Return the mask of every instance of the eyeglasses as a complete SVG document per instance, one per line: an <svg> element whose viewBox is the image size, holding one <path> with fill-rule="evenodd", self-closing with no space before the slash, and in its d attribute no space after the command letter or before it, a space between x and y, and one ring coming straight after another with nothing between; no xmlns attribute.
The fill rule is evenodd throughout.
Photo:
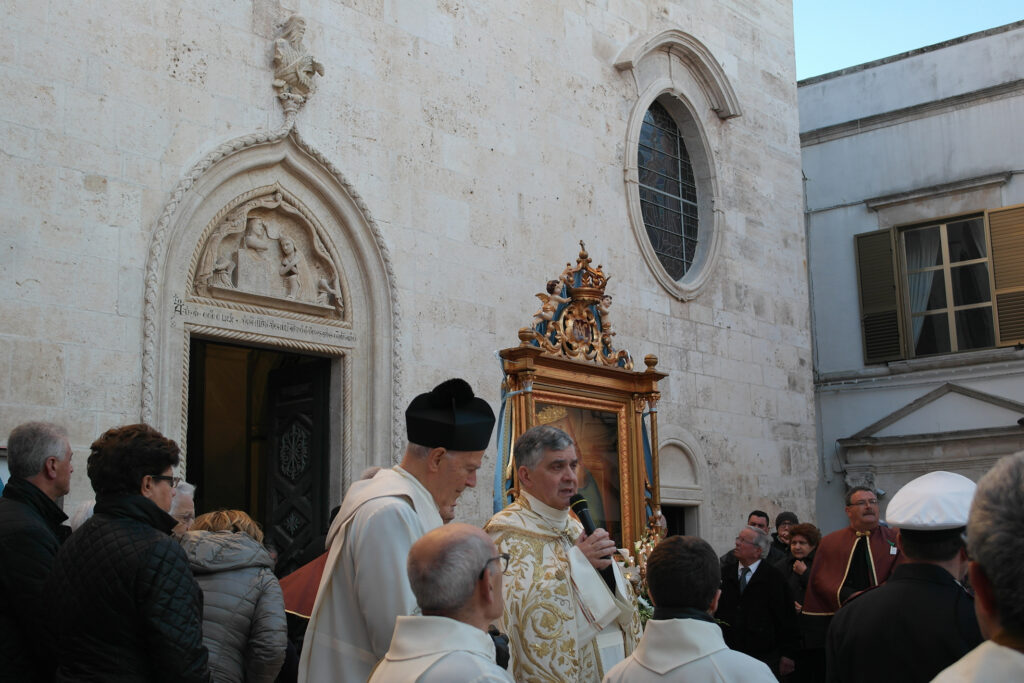
<svg viewBox="0 0 1024 683"><path fill-rule="evenodd" d="M861 507L863 508L868 506L875 507L877 506L879 501L876 499L869 499L867 500L862 500L849 503L847 507Z"/></svg>
<svg viewBox="0 0 1024 683"><path fill-rule="evenodd" d="M507 572L508 565L510 558L510 554L506 553L502 553L497 556L489 559L482 569L478 577L478 580L482 579L484 576L490 563L500 560L502 561L501 573L504 574Z"/></svg>
<svg viewBox="0 0 1024 683"><path fill-rule="evenodd" d="M170 484L172 488L176 488L181 482L181 478L176 476L162 475L150 475L153 480L160 481L166 481Z"/></svg>

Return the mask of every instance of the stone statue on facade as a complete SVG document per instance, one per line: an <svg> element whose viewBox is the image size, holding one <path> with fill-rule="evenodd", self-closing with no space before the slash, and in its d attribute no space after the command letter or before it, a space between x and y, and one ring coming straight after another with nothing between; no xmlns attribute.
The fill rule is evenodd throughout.
<svg viewBox="0 0 1024 683"><path fill-rule="evenodd" d="M281 37L274 41L274 77L273 86L278 92L278 96L286 105L301 106L315 90L315 75L323 76L325 67L312 56L302 42L306 29L305 19L301 15L293 14L284 22Z"/></svg>

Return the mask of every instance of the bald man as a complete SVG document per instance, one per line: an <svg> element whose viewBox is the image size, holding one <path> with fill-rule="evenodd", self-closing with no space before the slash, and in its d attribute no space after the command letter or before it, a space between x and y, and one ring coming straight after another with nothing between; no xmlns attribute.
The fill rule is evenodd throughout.
<svg viewBox="0 0 1024 683"><path fill-rule="evenodd" d="M502 615L502 577L509 555L499 555L495 543L481 530L468 524L452 523L429 532L411 546L407 564L408 578L423 616L398 616L390 648L369 679L369 683L382 683L414 681L418 683L448 683L459 681L511 683L512 677L495 663L495 646L486 629Z"/></svg>

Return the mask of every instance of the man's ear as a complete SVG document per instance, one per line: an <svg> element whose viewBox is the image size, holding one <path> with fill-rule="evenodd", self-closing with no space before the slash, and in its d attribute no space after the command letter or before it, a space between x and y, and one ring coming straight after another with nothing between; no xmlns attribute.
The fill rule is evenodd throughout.
<svg viewBox="0 0 1024 683"><path fill-rule="evenodd" d="M719 600L721 595L721 589L716 590L716 591L707 611L709 614L713 614L717 611L718 607Z"/></svg>
<svg viewBox="0 0 1024 683"><path fill-rule="evenodd" d="M995 598L993 588L983 568L976 561L971 561L968 568L968 573L971 587L975 594L975 599L986 612L995 612Z"/></svg>
<svg viewBox="0 0 1024 683"><path fill-rule="evenodd" d="M435 447L428 452L427 460L428 471L435 473L439 471L441 461L447 453L447 450L443 447Z"/></svg>
<svg viewBox="0 0 1024 683"><path fill-rule="evenodd" d="M57 475L57 468L58 458L51 456L45 460L43 469L46 479L56 479Z"/></svg>
<svg viewBox="0 0 1024 683"><path fill-rule="evenodd" d="M520 466L517 470L517 476L520 483L524 482L528 484L528 485L532 484L532 480L530 476L530 470L525 466Z"/></svg>

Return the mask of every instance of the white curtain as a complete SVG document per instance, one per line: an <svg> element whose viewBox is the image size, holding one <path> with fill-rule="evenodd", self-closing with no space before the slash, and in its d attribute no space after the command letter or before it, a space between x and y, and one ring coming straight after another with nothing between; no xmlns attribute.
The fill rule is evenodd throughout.
<svg viewBox="0 0 1024 683"><path fill-rule="evenodd" d="M916 244L910 244L905 240L908 271L912 271L935 265L941 246L941 237L938 229L928 229L915 232ZM908 278L911 308L912 312L922 311L926 309L933 282L935 270L915 274L912 278ZM915 348L919 340L924 325L924 316L912 317L913 325L913 337Z"/></svg>

